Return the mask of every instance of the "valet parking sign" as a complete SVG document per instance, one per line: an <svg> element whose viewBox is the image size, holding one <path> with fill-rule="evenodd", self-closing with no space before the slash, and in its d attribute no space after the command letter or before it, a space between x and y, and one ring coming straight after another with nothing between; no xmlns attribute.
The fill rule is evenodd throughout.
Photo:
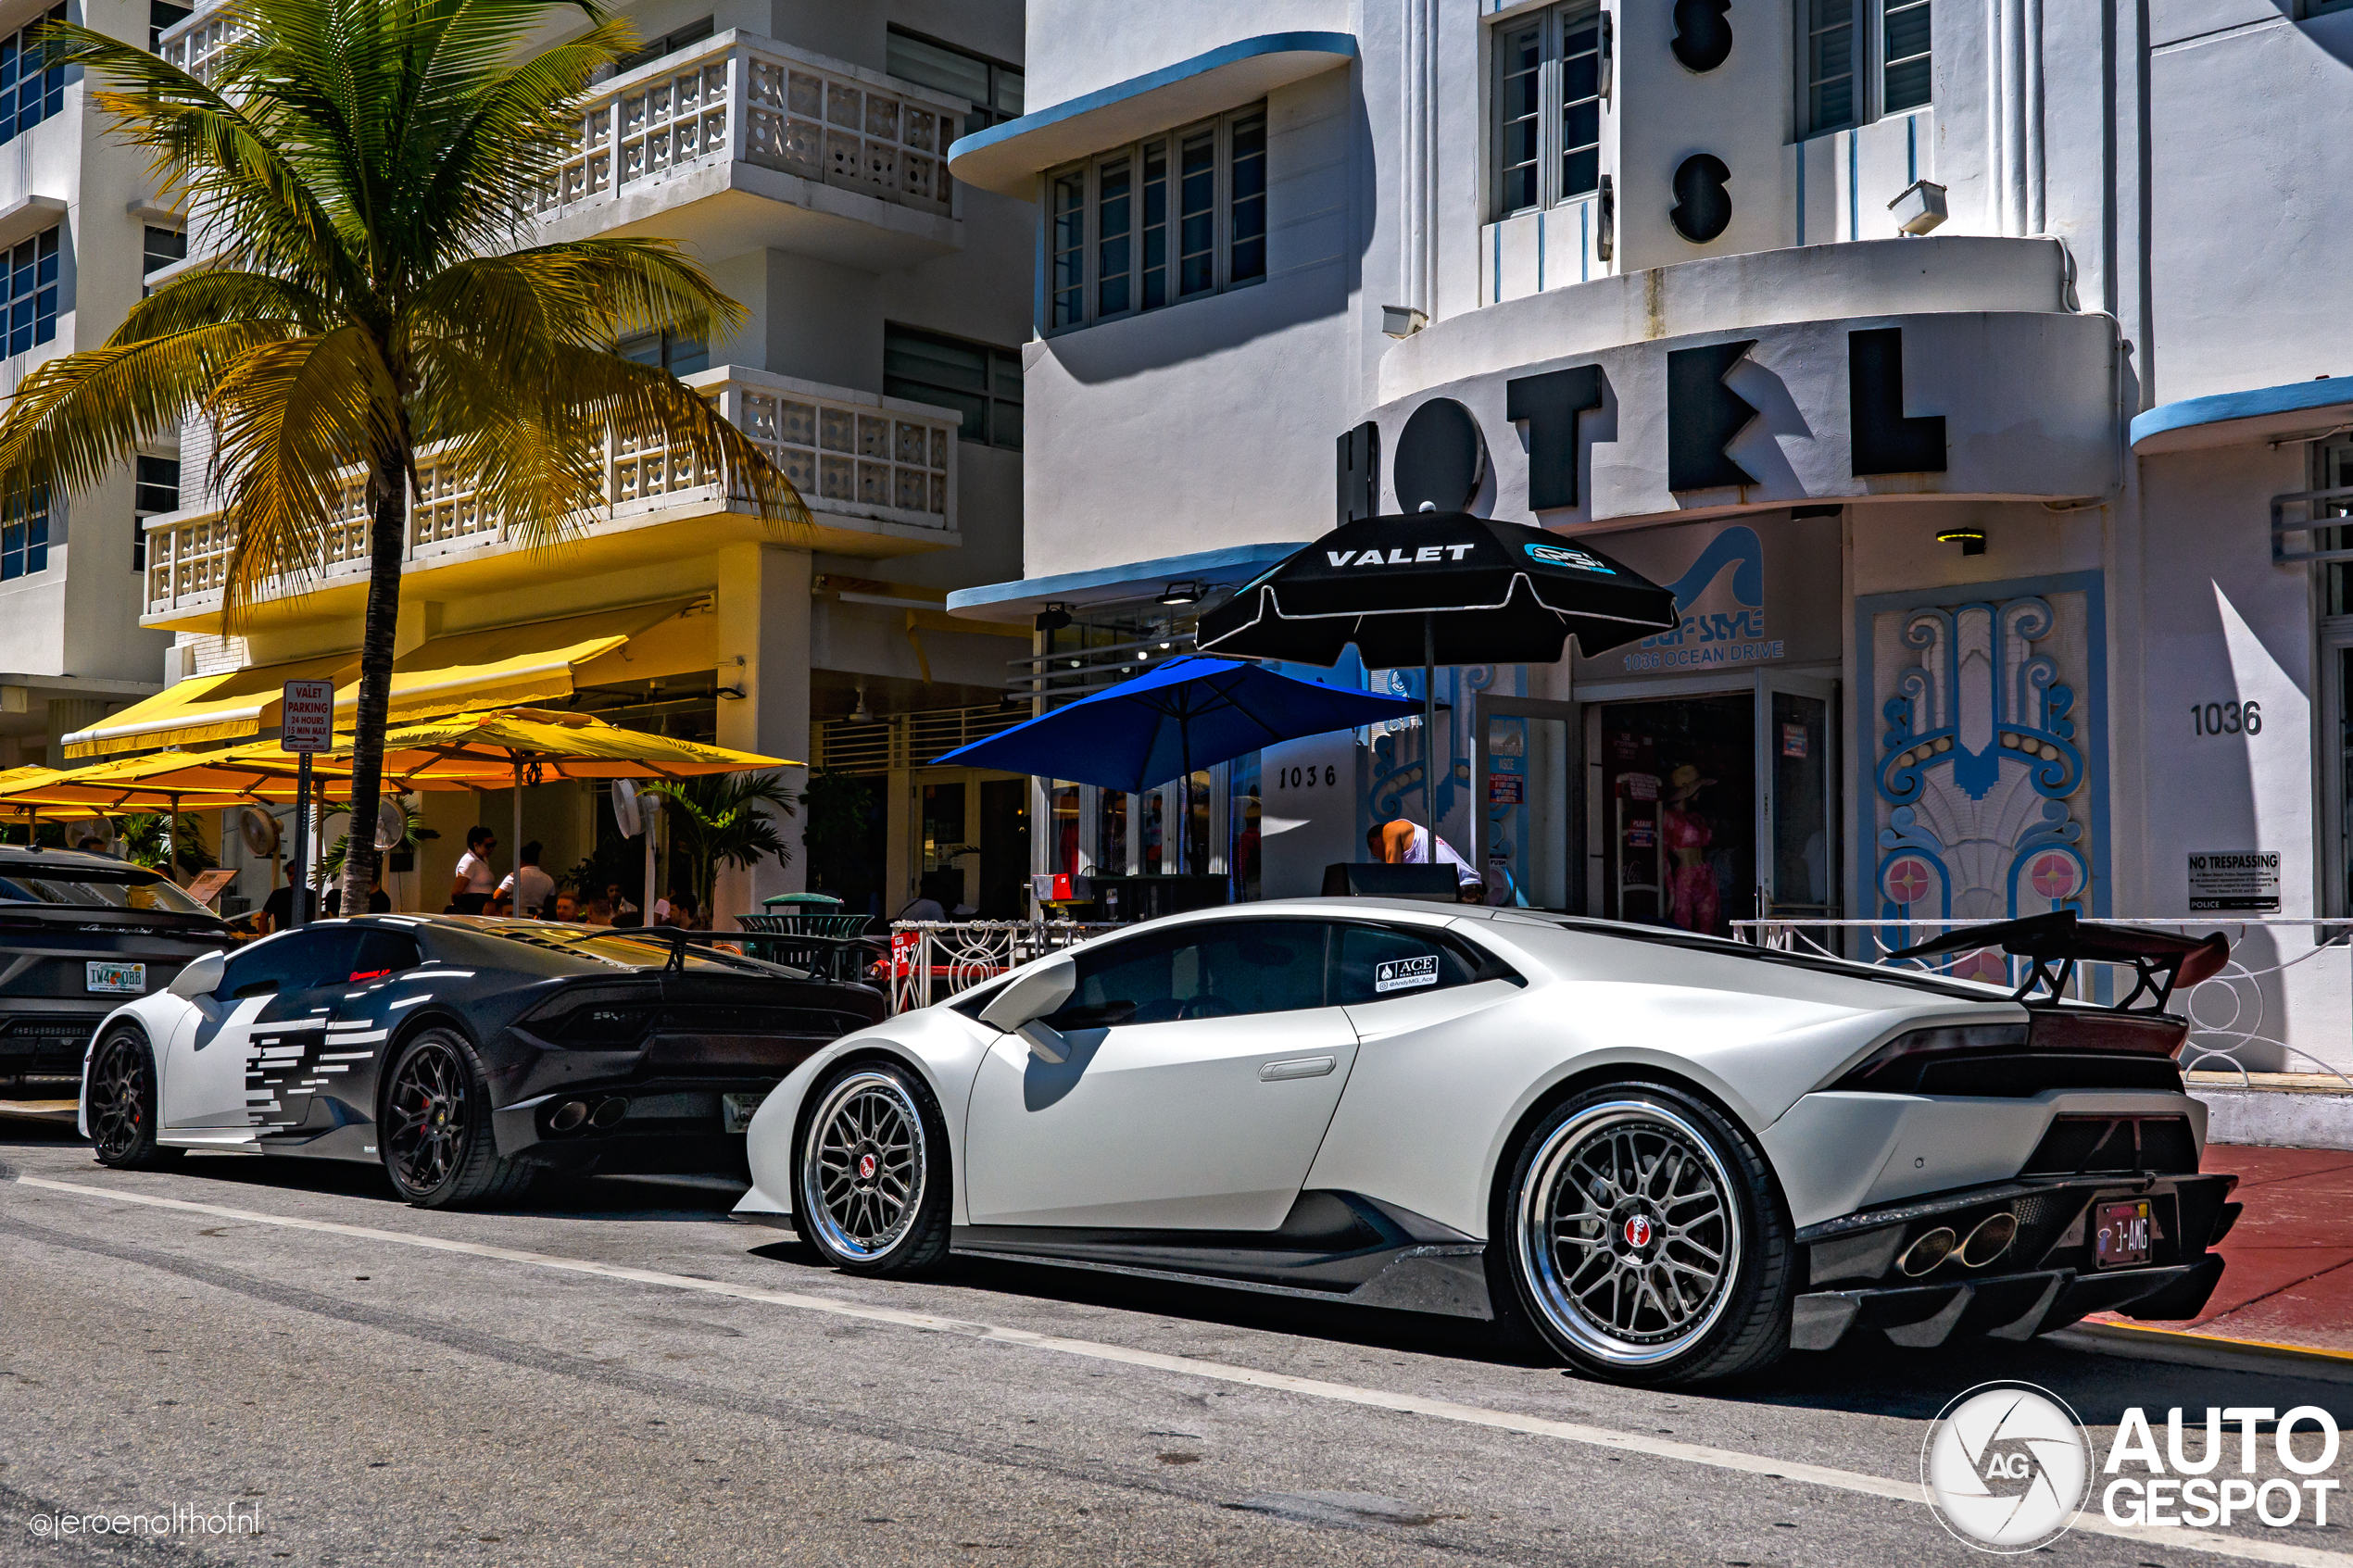
<svg viewBox="0 0 2353 1568"><path fill-rule="evenodd" d="M2143 1406L2124 1410L2102 1463L2089 1432L2062 1399L2032 1384L1993 1383L1969 1389L1949 1403L1930 1428L1921 1456L1923 1489L1941 1524L1968 1545L1997 1555L2037 1551L2067 1532L2096 1497L2101 1516L2111 1525L2146 1528L2325 1527L2338 1480L2323 1476L2339 1459L2339 1429L2332 1413L2320 1407L2208 1407L2201 1412L2174 1407L2155 1425Z"/></svg>

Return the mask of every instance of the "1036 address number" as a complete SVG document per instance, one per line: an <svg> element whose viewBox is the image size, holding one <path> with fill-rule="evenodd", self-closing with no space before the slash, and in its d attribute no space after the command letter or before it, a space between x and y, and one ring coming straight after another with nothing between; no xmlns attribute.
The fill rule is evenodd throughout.
<svg viewBox="0 0 2353 1568"><path fill-rule="evenodd" d="M2234 734L2255 735L2261 734L2262 721L2259 700L2215 702L2190 705L2195 734L2201 736Z"/></svg>

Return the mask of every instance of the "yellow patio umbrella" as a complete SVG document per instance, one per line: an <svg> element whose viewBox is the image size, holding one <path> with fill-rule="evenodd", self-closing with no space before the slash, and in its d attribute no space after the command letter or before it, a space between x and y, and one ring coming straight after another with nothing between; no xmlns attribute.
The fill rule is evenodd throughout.
<svg viewBox="0 0 2353 1568"><path fill-rule="evenodd" d="M513 788L513 853L522 848L522 788L561 780L663 780L799 766L794 761L616 726L583 714L522 708L466 712L407 724L387 731L384 740L384 772L419 788ZM349 756L351 742L340 736L333 755L342 765ZM653 874L651 836L648 833L648 880Z"/></svg>

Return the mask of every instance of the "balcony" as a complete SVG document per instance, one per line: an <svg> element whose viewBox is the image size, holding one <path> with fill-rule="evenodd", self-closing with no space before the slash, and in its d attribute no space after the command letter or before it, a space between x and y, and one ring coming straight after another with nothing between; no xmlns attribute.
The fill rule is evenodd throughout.
<svg viewBox="0 0 2353 1568"><path fill-rule="evenodd" d="M788 475L808 503L813 526L787 541L813 550L870 558L952 547L960 541L955 512L961 413L741 368L721 368L685 378ZM677 560L732 542L774 539L774 533L684 450L607 440L603 506L556 549L564 573L581 575ZM546 579L550 557L528 548L518 521L481 504L451 467L430 452L420 457L421 493L412 499L403 567L410 592L475 593ZM217 631L234 529L215 507L150 518L144 625ZM365 483L356 472L346 479L323 551L304 574L272 583L257 597L257 612L307 620L359 613L368 570Z"/></svg>
<svg viewBox="0 0 2353 1568"><path fill-rule="evenodd" d="M959 250L963 237L946 153L971 105L963 100L751 33L733 30L592 87L581 104L579 136L535 204L548 239L571 239L607 233L646 234L685 241L712 259L773 247L871 270L895 270ZM204 9L162 32L157 52L203 81L235 35L234 22L220 9Z"/></svg>
<svg viewBox="0 0 2353 1568"><path fill-rule="evenodd" d="M961 248L962 226L945 154L969 105L955 98L736 30L594 87L582 107L580 136L537 204L552 237L642 232L686 240L713 257L770 246L871 270L897 269Z"/></svg>

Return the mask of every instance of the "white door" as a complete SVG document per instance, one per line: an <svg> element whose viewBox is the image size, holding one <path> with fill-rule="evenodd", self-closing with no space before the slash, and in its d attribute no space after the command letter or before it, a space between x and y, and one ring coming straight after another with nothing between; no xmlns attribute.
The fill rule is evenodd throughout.
<svg viewBox="0 0 2353 1568"><path fill-rule="evenodd" d="M1044 1063L1019 1035L1000 1036L980 1068L968 1110L965 1176L972 1223L986 1225L1270 1231L1279 1227L1296 1198L1354 1061L1355 1035L1340 1008L1325 1005L1324 922L1227 919L1199 922L1144 935L1079 956L1079 988L1054 1022L1073 1046L1065 1063Z"/></svg>
<svg viewBox="0 0 2353 1568"><path fill-rule="evenodd" d="M273 1098L248 1084L261 1070L256 1035L281 1042L269 1047L277 1054L300 1049L299 1043L322 1031L336 988L322 984L350 942L343 926L289 933L253 947L228 960L220 985L212 997L197 999L195 1024L175 1029L162 1070L160 1131L167 1134L205 1132L235 1129L241 1140L258 1129L258 1110Z"/></svg>

